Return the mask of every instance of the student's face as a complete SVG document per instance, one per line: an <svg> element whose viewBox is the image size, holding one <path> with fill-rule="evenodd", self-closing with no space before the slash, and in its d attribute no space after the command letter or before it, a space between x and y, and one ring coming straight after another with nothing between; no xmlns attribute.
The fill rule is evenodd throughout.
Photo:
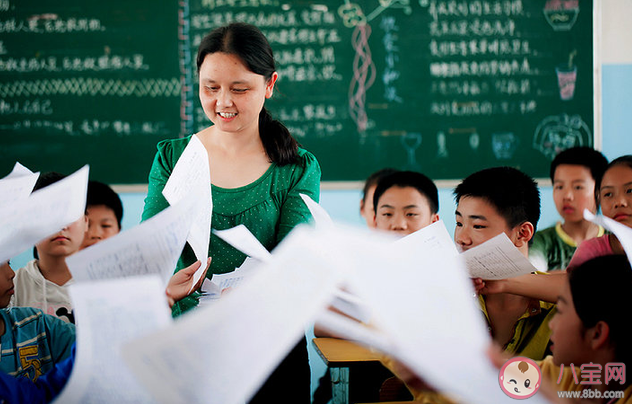
<svg viewBox="0 0 632 404"><path fill-rule="evenodd" d="M116 216L113 210L104 205L94 205L87 208L88 227L85 233L82 245L82 249L97 243L98 242L118 234L120 230Z"/></svg>
<svg viewBox="0 0 632 404"><path fill-rule="evenodd" d="M607 170L604 175L599 193L601 208L604 215L617 221L629 227L632 227L632 169L623 165L617 165Z"/></svg>
<svg viewBox="0 0 632 404"><path fill-rule="evenodd" d="M586 167L578 165L570 165L562 164L557 167L554 174L553 191L553 197L558 212L566 222L579 222L583 220L583 212L585 208L594 213L596 212L596 204L594 196L595 181L592 177L590 170Z"/></svg>
<svg viewBox="0 0 632 404"><path fill-rule="evenodd" d="M395 186L386 190L381 196L378 202L378 206L375 218L375 224L378 229L394 232L402 236L410 234L437 221L439 218L436 213L432 213L427 198L416 189L412 187L399 187Z"/></svg>
<svg viewBox="0 0 632 404"><path fill-rule="evenodd" d="M81 247L88 224L87 216L84 215L78 220L70 224L57 233L41 242L36 245L40 258L46 255L54 257L66 257L78 251Z"/></svg>
<svg viewBox="0 0 632 404"><path fill-rule="evenodd" d="M455 214L456 216L456 224L454 238L459 248L464 251L481 244L490 239L502 233L506 233L510 240L515 243L517 229L510 229L505 219L497 212L496 208L484 199L479 197L466 196L459 199Z"/></svg>
<svg viewBox="0 0 632 404"><path fill-rule="evenodd" d="M569 365L572 363L577 364L583 364L585 359L581 357L582 353L588 352L590 346L585 339L585 330L581 321L576 311L571 295L569 283L565 281L565 285L557 301L557 310L555 315L548 324L552 332L550 339L553 345L551 347L554 363L558 366L562 364Z"/></svg>
<svg viewBox="0 0 632 404"><path fill-rule="evenodd" d="M370 228L375 228L375 214L373 202L373 198L375 190L378 185L373 185L368 188L366 192L365 199L361 200L360 213L366 222L367 226Z"/></svg>
<svg viewBox="0 0 632 404"><path fill-rule="evenodd" d="M0 309L4 308L8 306L12 297L14 293L14 287L13 278L15 277L15 273L7 261L0 265Z"/></svg>
<svg viewBox="0 0 632 404"><path fill-rule="evenodd" d="M200 68L199 77L199 95L202 107L206 115L217 127L220 131L236 133L248 130L257 130L259 114L263 107L265 99L272 96L275 81L277 77L276 72L267 83L263 76L252 72L245 66L239 57L221 52L217 52L206 56Z"/></svg>

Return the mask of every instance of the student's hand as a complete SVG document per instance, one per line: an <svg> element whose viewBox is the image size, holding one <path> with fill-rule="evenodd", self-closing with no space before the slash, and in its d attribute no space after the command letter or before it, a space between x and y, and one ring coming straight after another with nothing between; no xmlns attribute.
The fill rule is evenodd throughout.
<svg viewBox="0 0 632 404"><path fill-rule="evenodd" d="M480 278L472 278L473 283L475 290L476 294L483 295L496 294L505 292L505 280L484 280Z"/></svg>
<svg viewBox="0 0 632 404"><path fill-rule="evenodd" d="M189 291L197 290L201 286L205 278L211 262L210 256L207 261L206 269L204 273L200 278L193 288L191 288L194 274L200 267L200 261L197 261L193 264L179 271L172 276L169 281L165 291L169 302L169 306L172 307L174 303L189 295Z"/></svg>

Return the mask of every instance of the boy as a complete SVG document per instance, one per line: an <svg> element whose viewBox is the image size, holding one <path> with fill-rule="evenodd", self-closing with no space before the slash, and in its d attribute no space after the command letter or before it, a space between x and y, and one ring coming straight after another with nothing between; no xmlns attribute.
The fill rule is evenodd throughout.
<svg viewBox="0 0 632 404"><path fill-rule="evenodd" d="M439 220L438 210L439 204L437 188L431 179L421 173L409 171L399 171L382 178L379 182L373 196L373 201L375 213L374 218L375 228L396 233L403 236L413 233Z"/></svg>
<svg viewBox="0 0 632 404"><path fill-rule="evenodd" d="M25 267L18 270L15 279L15 293L14 306L33 307L41 309L44 313L54 315L69 323L74 323L74 317L72 313L72 306L67 287L72 283L71 274L64 259L80 249L87 227L87 219L85 215L67 226L59 232L39 242L35 247L35 259L27 263ZM60 173L43 173L35 184L34 191L65 178Z"/></svg>
<svg viewBox="0 0 632 404"><path fill-rule="evenodd" d="M469 176L458 185L454 192L457 205L456 214L455 242L462 251L472 248L504 232L523 255L528 256L529 243L534 234L540 214L540 196L536 183L528 176L518 170L507 167L498 167L480 171ZM548 323L555 313L554 304L507 293L500 293L486 296L479 295L479 300L493 338L506 352L516 356L526 356L535 360L541 360L548 354L550 331Z"/></svg>
<svg viewBox="0 0 632 404"><path fill-rule="evenodd" d="M556 209L564 221L536 233L529 253L529 257L535 267L541 271L562 270L566 269L578 245L583 241L590 238L602 236L604 232L603 228L584 219L583 214L584 208L594 213L598 210L595 192L595 183L600 180L608 164L607 159L599 152L589 147L575 147L560 152L551 163L550 175L553 186L553 197Z"/></svg>
<svg viewBox="0 0 632 404"><path fill-rule="evenodd" d="M13 279L15 275L8 262L0 264L0 347L0 371L16 377L26 377L33 381L53 368L58 363L69 356L75 340L75 327L57 318L43 313L39 310L27 307L17 307L6 309L10 302L14 289Z"/></svg>
<svg viewBox="0 0 632 404"><path fill-rule="evenodd" d="M89 181L87 195L87 208L88 228L85 234L81 249L85 248L119 233L121 229L121 222L123 214L123 208L121 200L117 193L112 190L107 184L96 181Z"/></svg>
<svg viewBox="0 0 632 404"><path fill-rule="evenodd" d="M366 180L363 189L363 196L360 202L360 214L365 220L368 227L371 228L375 227L374 218L375 214L373 202L373 196L378 183L382 178L397 171L397 170L390 168L385 168L371 174Z"/></svg>

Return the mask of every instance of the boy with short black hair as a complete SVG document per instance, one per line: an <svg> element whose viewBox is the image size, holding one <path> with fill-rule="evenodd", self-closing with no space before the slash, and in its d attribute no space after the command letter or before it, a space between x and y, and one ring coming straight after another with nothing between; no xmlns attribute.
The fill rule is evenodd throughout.
<svg viewBox="0 0 632 404"><path fill-rule="evenodd" d="M373 196L373 201L375 213L374 221L378 229L394 232L403 236L413 233L439 220L438 210L439 206L438 191L436 186L431 179L421 173L410 171L399 171L382 178L379 182Z"/></svg>
<svg viewBox="0 0 632 404"><path fill-rule="evenodd" d="M469 176L458 185L454 192L457 204L456 215L455 242L462 251L472 248L504 232L520 252L527 258L529 249L529 243L535 232L540 213L540 197L537 185L533 179L516 169L508 167L498 167L479 171ZM548 323L555 313L555 304L506 293L478 297L488 323L493 338L508 354L525 356L537 360L543 359L548 353L550 331Z"/></svg>
<svg viewBox="0 0 632 404"><path fill-rule="evenodd" d="M81 248L85 248L95 244L98 242L118 234L121 230L121 223L123 215L123 208L121 200L119 196L111 187L104 183L97 181L89 181L87 193L87 207L86 211L88 219L88 226Z"/></svg>
<svg viewBox="0 0 632 404"><path fill-rule="evenodd" d="M595 183L600 180L608 165L608 161L600 152L588 147L575 147L560 152L551 163L550 172L550 177L553 184L553 197L556 208L563 220L555 225L537 232L534 237L529 257L535 267L541 271L562 270L566 269L578 245L584 240L604 235L604 228L584 219L583 214L584 208L595 214L598 206L595 193Z"/></svg>

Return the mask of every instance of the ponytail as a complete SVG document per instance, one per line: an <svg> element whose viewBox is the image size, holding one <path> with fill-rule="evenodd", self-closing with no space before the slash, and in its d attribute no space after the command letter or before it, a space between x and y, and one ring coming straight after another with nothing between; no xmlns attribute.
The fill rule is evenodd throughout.
<svg viewBox="0 0 632 404"><path fill-rule="evenodd" d="M259 133L265 150L271 162L281 165L293 164L298 161L298 143L291 135L288 129L279 121L272 118L264 106L259 114Z"/></svg>

